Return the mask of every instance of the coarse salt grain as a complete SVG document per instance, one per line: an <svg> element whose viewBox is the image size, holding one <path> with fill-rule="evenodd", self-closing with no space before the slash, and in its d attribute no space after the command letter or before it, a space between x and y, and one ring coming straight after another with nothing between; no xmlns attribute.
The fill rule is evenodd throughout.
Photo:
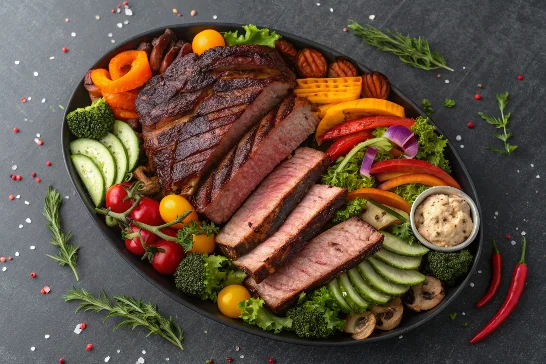
<svg viewBox="0 0 546 364"><path fill-rule="evenodd" d="M29 201L25 201L23 202L27 205L29 205Z"/></svg>
<svg viewBox="0 0 546 364"><path fill-rule="evenodd" d="M33 98L29 96L27 99L29 100L27 101L31 101L32 99Z"/></svg>
<svg viewBox="0 0 546 364"><path fill-rule="evenodd" d="M119 9L116 9L116 12L119 13L121 12L121 9L117 8Z"/></svg>
<svg viewBox="0 0 546 364"><path fill-rule="evenodd" d="M525 230L524 232L523 230L521 233L522 236L525 236L526 234Z"/></svg>
<svg viewBox="0 0 546 364"><path fill-rule="evenodd" d="M197 11L195 10L191 10L190 14L192 17L197 15Z"/></svg>
<svg viewBox="0 0 546 364"><path fill-rule="evenodd" d="M11 169L13 170L17 170L18 166L17 168L17 165L12 165Z"/></svg>
<svg viewBox="0 0 546 364"><path fill-rule="evenodd" d="M80 328L80 324L78 324L74 330L74 334L75 333L79 335L82 331L81 326Z"/></svg>
<svg viewBox="0 0 546 364"><path fill-rule="evenodd" d="M374 20L375 19L375 15L370 15L369 18L370 20Z"/></svg>
<svg viewBox="0 0 546 364"><path fill-rule="evenodd" d="M530 164L531 167L534 167L534 164Z"/></svg>
<svg viewBox="0 0 546 364"><path fill-rule="evenodd" d="M129 24L129 22L130 21L126 20L124 22L125 25Z"/></svg>
<svg viewBox="0 0 546 364"><path fill-rule="evenodd" d="M31 351L35 351L35 347L31 347L30 349Z"/></svg>
<svg viewBox="0 0 546 364"><path fill-rule="evenodd" d="M137 361L137 363L143 364L144 362L145 364L145 359L141 357L139 357Z"/></svg>
<svg viewBox="0 0 546 364"><path fill-rule="evenodd" d="M120 353L120 349L117 349L117 353L119 354Z"/></svg>
<svg viewBox="0 0 546 364"><path fill-rule="evenodd" d="M113 39L112 38L111 43L115 43L115 40Z"/></svg>
<svg viewBox="0 0 546 364"><path fill-rule="evenodd" d="M498 216L499 212L498 214L498 211L495 211L495 215Z"/></svg>
<svg viewBox="0 0 546 364"><path fill-rule="evenodd" d="M105 357L104 362L109 362L110 358L110 356L106 356L108 357Z"/></svg>
<svg viewBox="0 0 546 364"><path fill-rule="evenodd" d="M459 135L457 135L456 138L457 141L461 141L462 139L463 138Z"/></svg>
<svg viewBox="0 0 546 364"><path fill-rule="evenodd" d="M142 350L142 354L146 354L146 350Z"/></svg>
<svg viewBox="0 0 546 364"><path fill-rule="evenodd" d="M20 61L14 61L15 65L19 65L20 63Z"/></svg>
<svg viewBox="0 0 546 364"><path fill-rule="evenodd" d="M41 103L45 103L46 101L46 100L44 97L41 101Z"/></svg>
<svg viewBox="0 0 546 364"><path fill-rule="evenodd" d="M460 145L460 148L463 149L464 147L464 145Z"/></svg>
<svg viewBox="0 0 546 364"><path fill-rule="evenodd" d="M122 28L123 26L123 24L122 23L118 23L116 24L118 28Z"/></svg>
<svg viewBox="0 0 546 364"><path fill-rule="evenodd" d="M537 175L536 178L539 179L540 177L540 175Z"/></svg>
<svg viewBox="0 0 546 364"><path fill-rule="evenodd" d="M244 355L240 355L240 358L243 359L244 357Z"/></svg>
<svg viewBox="0 0 546 364"><path fill-rule="evenodd" d="M217 19L217 15L213 15L212 19L213 18L215 21Z"/></svg>
<svg viewBox="0 0 546 364"><path fill-rule="evenodd" d="M5 272L7 269L7 267L3 267L2 270L3 271Z"/></svg>
<svg viewBox="0 0 546 364"><path fill-rule="evenodd" d="M330 8L330 12L332 12L333 14L334 10L333 8L332 8Z"/></svg>
<svg viewBox="0 0 546 364"><path fill-rule="evenodd" d="M15 252L15 256L18 257L20 255L19 252Z"/></svg>
<svg viewBox="0 0 546 364"><path fill-rule="evenodd" d="M36 78L39 74L38 73L38 72L35 71L33 74ZM30 98L29 99L30 101Z"/></svg>
<svg viewBox="0 0 546 364"><path fill-rule="evenodd" d="M483 272L480 270L478 270L478 274L481 274Z"/></svg>
<svg viewBox="0 0 546 364"><path fill-rule="evenodd" d="M19 227L21 230L23 228L23 224L19 224L18 228Z"/></svg>
<svg viewBox="0 0 546 364"><path fill-rule="evenodd" d="M96 15L95 18L96 20L100 20L100 16L98 15Z"/></svg>
<svg viewBox="0 0 546 364"><path fill-rule="evenodd" d="M445 81L446 84L449 84L450 81L447 79Z"/></svg>
<svg viewBox="0 0 546 364"><path fill-rule="evenodd" d="M465 316L466 315L465 312L462 312L462 315Z"/></svg>
<svg viewBox="0 0 546 364"><path fill-rule="evenodd" d="M516 245L516 241L514 240L512 240L511 243L512 245Z"/></svg>
<svg viewBox="0 0 546 364"><path fill-rule="evenodd" d="M76 37L76 33L74 32L72 32L71 35L72 37Z"/></svg>
<svg viewBox="0 0 546 364"><path fill-rule="evenodd" d="M18 199L20 198L20 195L17 195L15 196L17 200Z"/></svg>
<svg viewBox="0 0 546 364"><path fill-rule="evenodd" d="M49 56L51 57L48 59L53 60L56 58L54 56Z"/></svg>
<svg viewBox="0 0 546 364"><path fill-rule="evenodd" d="M400 334L399 339L402 339L403 337L403 335L401 335Z"/></svg>
<svg viewBox="0 0 546 364"><path fill-rule="evenodd" d="M32 250L35 250L36 249L35 246L30 246L31 251Z"/></svg>
<svg viewBox="0 0 546 364"><path fill-rule="evenodd" d="M470 283L470 287L474 287L474 283Z"/></svg>
<svg viewBox="0 0 546 364"><path fill-rule="evenodd" d="M133 14L132 10L128 8L126 8L125 11L125 15L130 16L134 15Z"/></svg>
<svg viewBox="0 0 546 364"><path fill-rule="evenodd" d="M66 198L64 199L67 199L68 201L69 197L68 195L64 197Z"/></svg>
<svg viewBox="0 0 546 364"><path fill-rule="evenodd" d="M30 218L26 218L26 220L25 221L30 224L31 223L31 219Z"/></svg>
<svg viewBox="0 0 546 364"><path fill-rule="evenodd" d="M47 334L43 337L45 337L45 339L49 339L50 337L51 336Z"/></svg>
<svg viewBox="0 0 546 364"><path fill-rule="evenodd" d="M113 35L114 34L110 33L109 32L108 37L112 37Z"/></svg>

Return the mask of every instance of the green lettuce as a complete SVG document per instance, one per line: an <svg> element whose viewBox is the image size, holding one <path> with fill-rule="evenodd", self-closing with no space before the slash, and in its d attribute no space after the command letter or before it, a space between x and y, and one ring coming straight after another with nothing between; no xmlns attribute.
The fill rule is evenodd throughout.
<svg viewBox="0 0 546 364"><path fill-rule="evenodd" d="M357 198L353 200L348 202L345 207L346 208L336 211L334 218L332 219L332 223L337 224L347 220L352 217L361 215L365 206L366 206L367 200L361 198Z"/></svg>
<svg viewBox="0 0 546 364"><path fill-rule="evenodd" d="M248 25L244 25L243 28L245 31L245 35L238 35L238 31L228 32L224 33L224 37L226 45L230 46L234 45L251 44L255 44L267 46L275 49L275 41L282 37L274 32L270 32L267 28L260 29L254 25L250 24Z"/></svg>
<svg viewBox="0 0 546 364"><path fill-rule="evenodd" d="M417 241L417 239L413 233L410 223L411 222L403 222L405 223L393 225L386 230L388 230L394 235L400 239L410 244L410 245Z"/></svg>
<svg viewBox="0 0 546 364"><path fill-rule="evenodd" d="M418 139L419 150L416 156L416 159L428 161L430 163L442 169L448 173L451 173L451 168L449 162L444 155L444 149L446 148L448 141L443 137L435 133L436 128L430 124L428 119L420 116L415 120L415 124L411 128Z"/></svg>
<svg viewBox="0 0 546 364"><path fill-rule="evenodd" d="M375 181L373 177L366 177L360 173L360 167L366 151L364 150L356 153L353 158L349 161L341 172L336 172L337 169L343 161L345 157L339 157L335 164L328 168L327 172L322 177L322 182L325 184L342 188L347 188L349 192L357 189L373 187Z"/></svg>
<svg viewBox="0 0 546 364"><path fill-rule="evenodd" d="M396 187L391 191L399 195L407 201L413 203L419 195L430 187L422 184L416 183L409 183L411 184L406 184Z"/></svg>
<svg viewBox="0 0 546 364"><path fill-rule="evenodd" d="M272 331L276 334L284 330L290 330L292 327L292 319L290 318L277 316L264 307L264 300L260 298L251 298L241 302L237 305L241 309L241 313L240 317L246 322L252 325L256 325L266 331Z"/></svg>

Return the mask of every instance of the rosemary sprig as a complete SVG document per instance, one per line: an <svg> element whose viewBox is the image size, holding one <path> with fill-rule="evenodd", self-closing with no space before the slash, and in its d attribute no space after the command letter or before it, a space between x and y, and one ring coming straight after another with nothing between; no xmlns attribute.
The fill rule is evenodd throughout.
<svg viewBox="0 0 546 364"><path fill-rule="evenodd" d="M430 101L431 100L425 99L423 99L422 102L423 111L424 111L426 115L430 118L432 118L432 117L434 110Z"/></svg>
<svg viewBox="0 0 546 364"><path fill-rule="evenodd" d="M447 66L445 59L436 51L431 51L428 41L422 38L413 38L408 35L404 35L397 30L393 31L387 30L384 32L370 25L362 26L351 20L348 27L354 31L354 34L360 37L368 44L382 51L391 53L397 55L403 63L416 68L426 70L431 70L441 68L451 71L454 70Z"/></svg>
<svg viewBox="0 0 546 364"><path fill-rule="evenodd" d="M497 118L489 116L482 112L478 112L478 115L485 121L490 124L495 126L498 129L502 129L503 133L492 133L495 137L503 141L505 149L504 150L491 147L488 147L488 149L494 152L502 154L511 154L518 146L509 144L508 140L513 134L507 132L507 127L511 115L509 111L506 115L504 111L508 101L509 93L505 91L505 93L496 95L497 103L501 113L501 117Z"/></svg>
<svg viewBox="0 0 546 364"><path fill-rule="evenodd" d="M137 300L131 297L125 296L114 296L115 304L112 303L105 292L103 291L96 297L92 295L88 290L74 288L66 293L63 297L65 302L72 301L79 301L79 305L75 312L82 310L98 312L107 310L108 314L105 318L104 321L112 317L120 317L125 319L114 327L114 331L121 327L126 326L132 329L141 326L149 330L147 336L157 334L173 344L182 350L183 331L181 327L169 317L168 319L161 315L157 310L157 306L150 303L143 303L141 299Z"/></svg>
<svg viewBox="0 0 546 364"><path fill-rule="evenodd" d="M77 254L79 247L69 241L72 236L72 232L63 233L60 221L60 208L62 201L61 195L54 189L50 185L46 196L43 214L47 221L47 226L51 233L52 239L51 243L59 247L58 255L53 255L47 254L45 255L57 261L62 266L68 265L72 270L77 281L79 281L79 277L76 270Z"/></svg>

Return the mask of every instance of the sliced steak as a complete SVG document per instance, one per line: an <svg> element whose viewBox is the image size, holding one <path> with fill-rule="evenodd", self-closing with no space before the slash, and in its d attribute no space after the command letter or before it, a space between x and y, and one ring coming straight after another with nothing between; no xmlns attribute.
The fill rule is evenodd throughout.
<svg viewBox="0 0 546 364"><path fill-rule="evenodd" d="M275 168L272 173L268 175L223 228L217 236L216 241L227 256L234 260L253 249L276 231L284 221L292 209L303 197L307 191L324 172L329 164L329 158L323 152L305 147L297 148L294 155Z"/></svg>
<svg viewBox="0 0 546 364"><path fill-rule="evenodd" d="M239 267L246 271L258 284L294 257L310 239L312 239L333 216L338 209L342 207L346 200L348 190L324 185L314 185L298 205L294 208L278 231L254 249L234 262Z"/></svg>
<svg viewBox="0 0 546 364"><path fill-rule="evenodd" d="M306 244L303 248L293 259L260 283L256 283L250 276L245 282L248 288L256 295L262 298L270 309L276 312L281 312L297 298L303 291L309 291L324 285L332 279L355 266L364 259L380 249L383 241L383 235L371 226L355 216L348 220L335 226L319 235Z"/></svg>
<svg viewBox="0 0 546 364"><path fill-rule="evenodd" d="M176 59L164 74L153 77L140 91L135 104L143 127L144 148L165 193L179 193L189 196L193 195L200 179L208 174L211 170L239 141L241 137L286 96L295 85L295 77L275 50L268 47L253 45L227 47L217 47L206 52L201 56L192 53Z"/></svg>
<svg viewBox="0 0 546 364"><path fill-rule="evenodd" d="M319 121L318 117L313 114L314 106L306 99L290 95L277 107L271 111L253 128L241 139L237 146L233 148L197 191L195 198L195 206L198 212L204 215L215 223L220 224L228 220L257 186L273 169L279 163L287 157L314 132Z"/></svg>

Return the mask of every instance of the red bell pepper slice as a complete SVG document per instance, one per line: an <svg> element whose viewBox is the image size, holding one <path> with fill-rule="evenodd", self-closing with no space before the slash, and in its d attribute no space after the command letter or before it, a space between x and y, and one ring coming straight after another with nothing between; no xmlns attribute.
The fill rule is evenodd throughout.
<svg viewBox="0 0 546 364"><path fill-rule="evenodd" d="M369 116L347 121L336 126L326 132L321 138L322 141L332 140L343 136L366 130L374 129L380 127L388 127L394 125L400 125L409 128L413 126L415 121L411 119L394 116L384 116Z"/></svg>
<svg viewBox="0 0 546 364"><path fill-rule="evenodd" d="M330 157L331 163L334 163L338 158L347 154L352 150L354 146L362 142L374 137L371 131L362 131L356 133L345 136L336 141L327 149L326 154Z"/></svg>
<svg viewBox="0 0 546 364"><path fill-rule="evenodd" d="M374 174L390 172L402 173L423 174L430 174L439 178L445 181L447 185L459 189L461 189L460 185L446 172L440 168L433 165L425 161L412 159L392 159L394 160L381 161L373 164L369 173Z"/></svg>

